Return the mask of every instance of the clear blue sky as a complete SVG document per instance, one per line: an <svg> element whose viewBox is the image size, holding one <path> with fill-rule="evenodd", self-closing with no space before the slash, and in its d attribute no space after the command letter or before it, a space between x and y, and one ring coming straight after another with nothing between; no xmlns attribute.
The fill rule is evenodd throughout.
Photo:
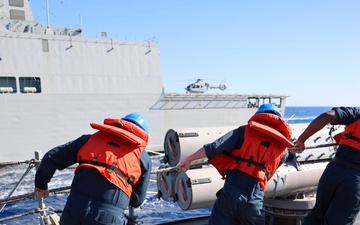
<svg viewBox="0 0 360 225"><path fill-rule="evenodd" d="M360 106L360 0L354 0L230 0L113 0L109 1L99 0L49 0L50 16L50 25L55 26L79 27L81 14L84 36L100 37L102 31L106 31L109 38L146 41L155 38L159 44L164 87L166 92L178 92L185 93L184 87L198 78L202 78L209 83L216 84L226 78L227 88L223 93L254 94L285 94L290 96L287 100L287 106ZM46 25L46 0L30 0L36 20ZM209 90L213 93L222 92L217 90Z"/></svg>

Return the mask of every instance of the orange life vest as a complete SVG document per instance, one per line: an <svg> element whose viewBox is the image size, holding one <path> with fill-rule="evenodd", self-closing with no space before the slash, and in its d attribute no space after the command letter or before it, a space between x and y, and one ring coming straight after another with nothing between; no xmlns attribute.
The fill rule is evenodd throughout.
<svg viewBox="0 0 360 225"><path fill-rule="evenodd" d="M209 160L209 163L213 164L222 176L225 176L228 170L232 170L236 169L246 173L256 178L263 189L266 190L267 181L272 177L279 165L283 156L286 154L286 147L293 147L293 145L289 140L291 136L291 129L287 122L276 115L265 113L260 113L255 115L249 120L244 132L244 141L240 149L235 149L229 152L225 151Z"/></svg>
<svg viewBox="0 0 360 225"><path fill-rule="evenodd" d="M334 136L335 141L340 145L346 145L354 148L358 150L360 150L360 119L353 123L346 126L344 130L345 131Z"/></svg>
<svg viewBox="0 0 360 225"><path fill-rule="evenodd" d="M125 192L130 198L133 190L132 185L136 183L141 175L140 160L140 156L148 142L148 134L139 127L132 123L124 120L116 119L105 119L103 124L91 123L91 127L100 131L93 134L85 144L78 152L77 159L79 164L76 170L84 167L96 169L109 181Z"/></svg>

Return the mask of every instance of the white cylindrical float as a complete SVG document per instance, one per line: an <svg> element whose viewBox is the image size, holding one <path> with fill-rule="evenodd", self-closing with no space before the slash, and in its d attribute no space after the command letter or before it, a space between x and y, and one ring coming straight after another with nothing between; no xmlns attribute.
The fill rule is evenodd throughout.
<svg viewBox="0 0 360 225"><path fill-rule="evenodd" d="M174 130L175 129L169 129L165 135L164 144L164 152L165 154L164 163L167 163L172 166L175 166L181 161L196 151L200 148L205 144L210 143L214 141L228 132L238 127L234 126L225 126L223 127L212 127L190 128L186 128ZM192 165L197 164L203 163L207 159L199 159L191 163Z"/></svg>
<svg viewBox="0 0 360 225"><path fill-rule="evenodd" d="M287 196L292 194L299 193L309 192L317 189L318 182L325 168L329 161L319 161L311 163L304 164L298 167L298 171L294 162L288 161L279 167L276 172L273 176L268 182L267 187L265 193L265 198L272 198L280 196Z"/></svg>
<svg viewBox="0 0 360 225"><path fill-rule="evenodd" d="M175 201L174 197L175 195L175 178L178 172L179 171L174 170L170 170L172 171L162 172L157 174L157 180L158 196L164 200L165 201ZM169 167L170 166L167 166L163 165L158 168L160 169L165 169Z"/></svg>
<svg viewBox="0 0 360 225"><path fill-rule="evenodd" d="M200 169L194 169L188 170L185 174L184 172L178 173L175 179L175 190L177 197L177 202L180 208L184 210L187 210L199 208L209 207L213 205L216 199L216 193L224 186L224 181L221 176L216 169L212 166L205 166Z"/></svg>

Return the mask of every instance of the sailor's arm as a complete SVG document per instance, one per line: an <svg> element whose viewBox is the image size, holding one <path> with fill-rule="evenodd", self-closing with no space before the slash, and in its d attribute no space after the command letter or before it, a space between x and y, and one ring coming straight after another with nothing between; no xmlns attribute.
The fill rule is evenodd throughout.
<svg viewBox="0 0 360 225"><path fill-rule="evenodd" d="M145 150L141 153L140 158L140 165L142 173L142 174L138 181L133 187L133 192L131 196L129 205L135 208L139 207L144 201L146 196L147 190L150 180L152 166L152 162L150 157L146 151Z"/></svg>
<svg viewBox="0 0 360 225"><path fill-rule="evenodd" d="M289 149L290 151L295 152L300 152L304 151L305 147L305 141L311 136L323 128L325 125L334 123L337 119L337 115L334 110L330 110L321 114L313 120L294 143L294 147Z"/></svg>
<svg viewBox="0 0 360 225"><path fill-rule="evenodd" d="M58 146L52 149L45 154L36 173L35 178L35 188L34 190L36 197L48 197L48 184L53 176L56 170L61 170L76 163L77 159L76 160L78 150L85 144L88 139L89 139L90 135L83 135L77 139L69 142L63 145Z"/></svg>
<svg viewBox="0 0 360 225"><path fill-rule="evenodd" d="M238 127L238 128L228 132L224 135L213 142L205 145L194 153L186 158L181 162L177 165L177 168L182 171L185 172L190 169L190 163L195 160L197 160L203 158L208 158L210 159L223 152L224 151L230 151L234 149L234 148L238 148L242 145L244 132L245 127L243 126Z"/></svg>
<svg viewBox="0 0 360 225"><path fill-rule="evenodd" d="M205 148L203 147L201 148L191 155L190 155L187 157L181 162L177 165L177 168L183 172L186 172L190 167L190 163L195 160L199 159L204 158L206 157Z"/></svg>

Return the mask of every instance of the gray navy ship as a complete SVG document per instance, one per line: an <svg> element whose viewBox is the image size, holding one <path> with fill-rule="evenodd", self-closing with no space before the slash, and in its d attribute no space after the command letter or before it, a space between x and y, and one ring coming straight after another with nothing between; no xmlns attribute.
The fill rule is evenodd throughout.
<svg viewBox="0 0 360 225"><path fill-rule="evenodd" d="M2 149L11 149L11 151L2 151L0 162L12 160L24 160L32 157L35 150L45 151L57 145L76 138L84 133L92 133L89 122L101 122L108 117L117 118L132 112L142 113L148 119L150 126L150 140L147 151L163 151L163 138L167 130L173 127L225 126L245 123L262 103L271 102L277 105L283 114L286 100L286 95L256 94L208 94L208 92L193 92L175 93L167 92L163 85L158 42L152 41L142 41L117 40L106 37L98 38L82 37L82 27L73 29L46 26L35 20L28 0L0 0L0 128L0 141Z"/></svg>

